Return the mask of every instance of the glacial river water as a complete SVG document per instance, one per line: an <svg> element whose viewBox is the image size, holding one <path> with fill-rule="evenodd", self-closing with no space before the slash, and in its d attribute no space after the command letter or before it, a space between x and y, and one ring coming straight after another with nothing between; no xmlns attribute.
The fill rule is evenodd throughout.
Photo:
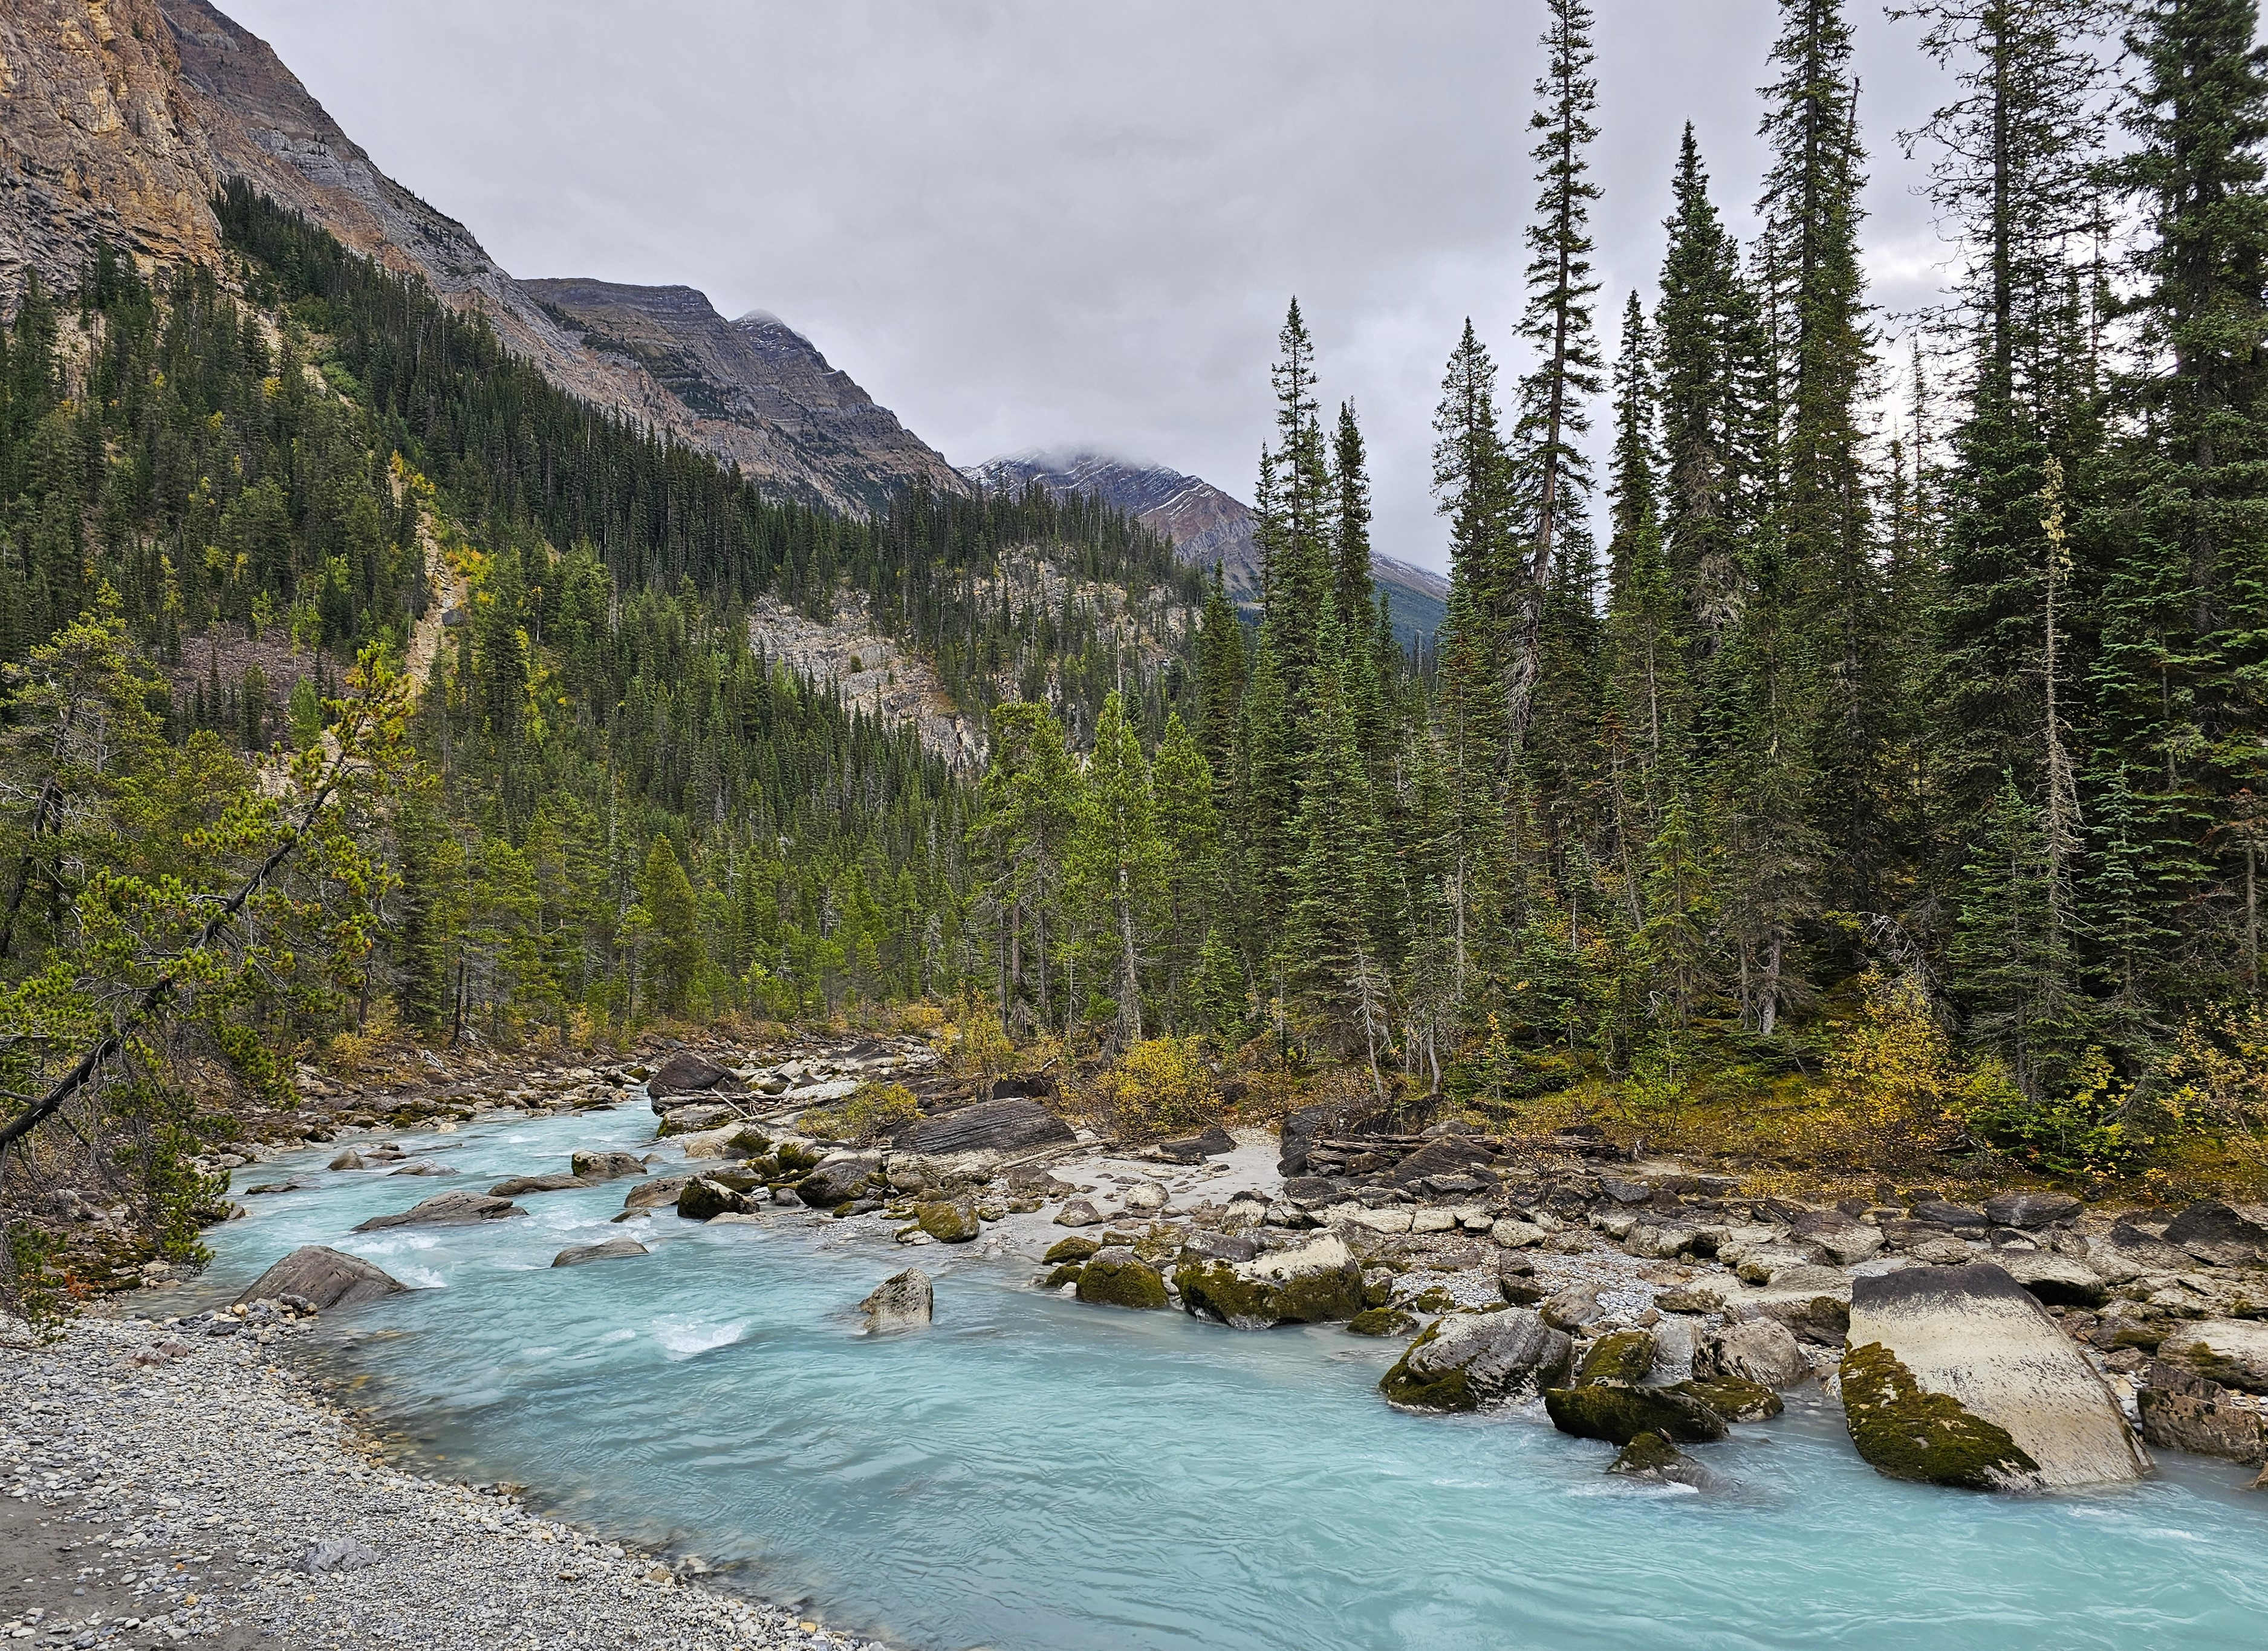
<svg viewBox="0 0 2268 1651"><path fill-rule="evenodd" d="M652 1117L631 1107L402 1138L461 1174L446 1179L324 1171L332 1147L238 1172L239 1186L300 1175L313 1189L248 1199L252 1216L215 1230L213 1283L232 1289L299 1244L320 1241L371 1258L418 1291L325 1318L320 1355L446 1474L519 1482L558 1515L730 1565L734 1584L912 1647L1007 1651L2016 1651L2021 1647L2258 1651L2268 1643L2268 1494L2247 1495L2236 1468L2178 1458L2145 1486L2097 1495L2017 1501L1896 1485L1866 1468L1816 1395L1702 1453L1730 1487L1710 1497L1607 1479L1608 1447L1558 1435L1539 1414L1428 1419L1389 1412L1373 1385L1397 1350L1327 1328L1241 1334L1174 1314L1087 1308L1029 1289L1030 1269L859 1237L807 1217L710 1229L673 1216L611 1227L627 1184L526 1197L531 1216L472 1228L349 1234L354 1223L445 1190L560 1169L576 1147L646 1148ZM937 1275L937 1323L926 1333L862 1338L854 1305L880 1280L916 1259ZM654 1247L651 1257L552 1271L556 1251L630 1232Z"/></svg>

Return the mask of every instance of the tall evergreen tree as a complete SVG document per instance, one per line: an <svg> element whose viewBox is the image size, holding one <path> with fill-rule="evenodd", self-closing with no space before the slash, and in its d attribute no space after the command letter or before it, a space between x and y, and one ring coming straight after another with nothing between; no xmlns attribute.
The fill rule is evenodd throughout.
<svg viewBox="0 0 2268 1651"><path fill-rule="evenodd" d="M1521 380L1514 440L1513 521L1527 543L1524 562L1499 611L1506 632L1507 731L1515 746L1524 742L1534 713L1545 609L1559 564L1587 563L1592 551L1585 507L1593 478L1580 441L1589 429L1587 400L1601 392L1603 370L1594 330L1592 301L1599 290L1590 263L1589 210L1600 191L1588 176L1588 147L1595 139L1596 81L1592 76L1591 13L1584 0L1547 0L1546 70L1535 88L1540 105L1531 118L1539 186L1535 218L1528 230L1527 302L1519 332L1538 356L1536 366Z"/></svg>

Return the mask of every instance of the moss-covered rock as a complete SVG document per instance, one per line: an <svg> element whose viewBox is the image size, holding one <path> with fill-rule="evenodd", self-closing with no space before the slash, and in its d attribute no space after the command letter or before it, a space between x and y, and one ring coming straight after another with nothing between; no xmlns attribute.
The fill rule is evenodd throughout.
<svg viewBox="0 0 2268 1651"><path fill-rule="evenodd" d="M1465 1370L1460 1365L1438 1368L1417 1361L1421 1352L1437 1341L1443 1325L1437 1324L1418 1336L1380 1382L1380 1389L1390 1403L1407 1408L1449 1413L1470 1412L1478 1409L1479 1399Z"/></svg>
<svg viewBox="0 0 2268 1651"><path fill-rule="evenodd" d="M1765 1420L1780 1415L1785 1404L1776 1391L1734 1376L1693 1379L1675 1384L1674 1391L1686 1394L1702 1402L1731 1422L1751 1422Z"/></svg>
<svg viewBox="0 0 2268 1651"><path fill-rule="evenodd" d="M1586 1352L1575 1379L1575 1386L1581 1387L1604 1381L1634 1384L1643 1381L1652 1371L1656 1355L1656 1343L1652 1334L1643 1329L1613 1332L1596 1339Z"/></svg>
<svg viewBox="0 0 2268 1651"><path fill-rule="evenodd" d="M1349 1321L1347 1326L1350 1332L1360 1335L1381 1337L1405 1335L1416 1328L1418 1321L1410 1314L1392 1307L1376 1307L1365 1310Z"/></svg>
<svg viewBox="0 0 2268 1651"><path fill-rule="evenodd" d="M1608 1470L1609 1473L1631 1476L1661 1477L1665 1471L1686 1460L1672 1443L1659 1433L1640 1433L1623 1448Z"/></svg>
<svg viewBox="0 0 2268 1651"><path fill-rule="evenodd" d="M1379 1384L1389 1402L1409 1408L1445 1412L1470 1411L1532 1390L1535 1386L1565 1379L1571 1358L1571 1345L1565 1334L1545 1326L1534 1312L1502 1308L1488 1314L1456 1314L1442 1317L1415 1339Z"/></svg>
<svg viewBox="0 0 2268 1651"><path fill-rule="evenodd" d="M1147 1310L1163 1310L1168 1303L1164 1280L1153 1267L1130 1257L1120 1259L1100 1256L1083 1266L1077 1281L1077 1299L1084 1302Z"/></svg>
<svg viewBox="0 0 2268 1651"><path fill-rule="evenodd" d="M969 1242L977 1236L982 1228L977 1213L970 1204L955 1200L938 1200L916 1203L912 1213L920 1229L941 1243L953 1244Z"/></svg>
<svg viewBox="0 0 2268 1651"><path fill-rule="evenodd" d="M1173 1274L1185 1310L1194 1315L1210 1316L1239 1329L1257 1329L1285 1323L1327 1323L1351 1319L1365 1307L1360 1268L1341 1239L1327 1234L1294 1248L1262 1255L1248 1262L1236 1263L1189 1252Z"/></svg>
<svg viewBox="0 0 2268 1651"><path fill-rule="evenodd" d="M1436 1316L1455 1310L1460 1304L1455 1296L1444 1286L1433 1285L1410 1298L1402 1304L1412 1311L1425 1315Z"/></svg>
<svg viewBox="0 0 2268 1651"><path fill-rule="evenodd" d="M1390 1270L1375 1267L1366 1274L1363 1288L1363 1303L1366 1309L1385 1308L1391 1302L1395 1282L1395 1276Z"/></svg>
<svg viewBox="0 0 2268 1651"><path fill-rule="evenodd" d="M1951 1396L1923 1391L1905 1366L1881 1344L1870 1343L1847 1351L1841 1363L1841 1383L1848 1428L1855 1447L1871 1465L1889 1477L1967 1489L1996 1490L2029 1483L2038 1466L2004 1428L1972 1414Z"/></svg>
<svg viewBox="0 0 2268 1651"><path fill-rule="evenodd" d="M1059 1241L1049 1248L1043 1257L1044 1262L1051 1265L1063 1263L1083 1262L1092 1258L1102 1246L1095 1239L1074 1234Z"/></svg>
<svg viewBox="0 0 2268 1651"><path fill-rule="evenodd" d="M1708 1442L1725 1438L1728 1427L1723 1417L1697 1398L1668 1389L1649 1389L1600 1381L1587 1386L1546 1390L1544 1396L1547 1412L1559 1431L1625 1446L1641 1433L1658 1432L1675 1442Z"/></svg>
<svg viewBox="0 0 2268 1651"><path fill-rule="evenodd" d="M675 1205L679 1216L690 1220L707 1221L718 1214L747 1213L750 1207L743 1193L710 1177L699 1177L688 1181L679 1192Z"/></svg>
<svg viewBox="0 0 2268 1651"><path fill-rule="evenodd" d="M1067 1283L1076 1283L1084 1271L1084 1263L1077 1261L1068 1261L1055 1267L1046 1279L1043 1288L1056 1289Z"/></svg>

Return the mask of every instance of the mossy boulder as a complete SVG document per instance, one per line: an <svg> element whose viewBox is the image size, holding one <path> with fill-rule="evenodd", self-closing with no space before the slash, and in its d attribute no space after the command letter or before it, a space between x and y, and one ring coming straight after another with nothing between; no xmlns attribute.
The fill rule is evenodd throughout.
<svg viewBox="0 0 2268 1651"><path fill-rule="evenodd" d="M1888 1477L1961 1488L1992 1491L2029 1485L2039 1466L2006 1429L1971 1413L1950 1395L1924 1391L1902 1361L1877 1342L1846 1352L1840 1370L1847 1425L1855 1447L1872 1466Z"/></svg>
<svg viewBox="0 0 2268 1651"><path fill-rule="evenodd" d="M1418 1327L1418 1321L1415 1317L1398 1309L1382 1306L1366 1309L1351 1318L1346 1325L1350 1332L1360 1335L1381 1337L1406 1335Z"/></svg>
<svg viewBox="0 0 2268 1651"><path fill-rule="evenodd" d="M1456 1297L1444 1286L1433 1285L1400 1303L1412 1311L1427 1316L1437 1316L1456 1310L1461 1306Z"/></svg>
<svg viewBox="0 0 2268 1651"><path fill-rule="evenodd" d="M1187 1253L1173 1275L1187 1312L1216 1318L1238 1329L1257 1329L1286 1323L1326 1323L1349 1320L1364 1310L1365 1295L1360 1268L1342 1239L1329 1233L1294 1248L1267 1253L1241 1264Z"/></svg>
<svg viewBox="0 0 2268 1651"><path fill-rule="evenodd" d="M1169 1304L1164 1280L1156 1269L1129 1254L1101 1254L1083 1266L1077 1281L1076 1298L1083 1302L1145 1310L1162 1310Z"/></svg>
<svg viewBox="0 0 2268 1651"><path fill-rule="evenodd" d="M1698 1399L1731 1422L1751 1422L1765 1420L1780 1415L1785 1404L1777 1392L1763 1384L1732 1376L1692 1379L1675 1384L1674 1390Z"/></svg>
<svg viewBox="0 0 2268 1651"><path fill-rule="evenodd" d="M1456 1314L1440 1319L1413 1341L1379 1385L1388 1401L1408 1409L1466 1413L1565 1378L1572 1347L1565 1333L1546 1326L1534 1312L1510 1308L1485 1314Z"/></svg>
<svg viewBox="0 0 2268 1651"><path fill-rule="evenodd" d="M1650 1477L1660 1477L1664 1470L1687 1459L1671 1442L1659 1433L1640 1433L1623 1448L1608 1470L1612 1474Z"/></svg>
<svg viewBox="0 0 2268 1651"><path fill-rule="evenodd" d="M1579 1388L1604 1381L1634 1384L1643 1381L1652 1371L1656 1355L1655 1338L1646 1331L1640 1329L1610 1332L1593 1342L1584 1355L1574 1382Z"/></svg>
<svg viewBox="0 0 2268 1651"><path fill-rule="evenodd" d="M696 1177L684 1185L676 1200L676 1213L682 1218L704 1222L722 1214L747 1214L751 1207L743 1192L710 1177Z"/></svg>
<svg viewBox="0 0 2268 1651"><path fill-rule="evenodd" d="M974 1207L965 1202L954 1200L939 1200L917 1203L912 1211L919 1229L941 1243L956 1244L974 1240L981 1230L981 1222Z"/></svg>
<svg viewBox="0 0 2268 1651"><path fill-rule="evenodd" d="M1092 1258L1102 1246L1094 1238L1075 1235L1062 1239L1049 1248L1042 1258L1046 1264L1084 1262Z"/></svg>
<svg viewBox="0 0 2268 1651"><path fill-rule="evenodd" d="M1363 1304L1367 1309L1377 1309L1388 1306L1391 1301L1395 1284L1395 1276L1391 1270L1381 1267L1374 1267L1364 1275Z"/></svg>
<svg viewBox="0 0 2268 1651"><path fill-rule="evenodd" d="M1608 1382L1595 1382L1587 1386L1550 1389L1543 1393L1547 1411L1558 1430L1580 1437L1599 1439L1625 1446L1642 1433L1657 1432L1674 1442L1709 1442L1725 1438L1728 1427L1723 1417L1698 1398L1673 1390L1645 1388Z"/></svg>
<svg viewBox="0 0 2268 1651"><path fill-rule="evenodd" d="M1075 1284L1084 1271L1084 1262L1071 1261L1057 1266L1045 1279L1043 1288L1057 1289L1067 1283Z"/></svg>

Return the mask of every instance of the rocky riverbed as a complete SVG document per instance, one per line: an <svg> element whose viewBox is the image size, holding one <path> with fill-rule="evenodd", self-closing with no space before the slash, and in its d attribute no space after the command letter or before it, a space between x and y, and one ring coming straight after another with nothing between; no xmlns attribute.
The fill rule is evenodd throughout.
<svg viewBox="0 0 2268 1651"><path fill-rule="evenodd" d="M2146 1473L2149 1445L2260 1466L2268 1441L2268 1212L2205 1202L2175 1209L2097 1208L2058 1193L2013 1189L1967 1205L1921 1187L1879 1202L1826 1206L1749 1194L1734 1180L1632 1156L1589 1131L1523 1141L1405 1115L1305 1112L1276 1129L1223 1131L1135 1149L1100 1140L1055 1110L1044 1077L976 1085L944 1075L918 1044L868 1040L805 1046L786 1060L690 1055L394 1096L330 1095L331 1168L265 1179L255 1148L234 1178L246 1200L331 1177L402 1177L401 1207L371 1228L509 1220L551 1192L621 1183L620 1239L563 1253L558 1264L637 1265L656 1236L693 1224L792 1224L895 1247L912 1272L982 1256L1027 1267L1032 1288L1108 1310L1173 1309L1246 1330L1307 1322L1407 1342L1376 1402L1440 1412L1515 1405L1567 1431L1626 1446L1616 1471L1706 1491L1716 1476L1682 1450L1776 1414L1779 1391L1808 1387L1851 1402L1853 1442L1884 1473L1980 1488L2053 1487ZM0 1385L26 1396L0 1432L0 1632L55 1644L239 1644L848 1646L794 1614L711 1592L650 1555L531 1515L507 1490L449 1485L394 1467L291 1364L308 1310L376 1296L384 1286L285 1268L236 1310L174 1317L182 1284L165 1270L49 1345L18 1339L0 1351ZM549 1113L632 1105L654 1115L652 1149L583 1153L487 1186L450 1186L443 1136L502 1107ZM863 1144L805 1126L876 1082L903 1084L920 1111ZM920 1325L932 1302L926 1277L901 1283L873 1323L894 1332Z"/></svg>

